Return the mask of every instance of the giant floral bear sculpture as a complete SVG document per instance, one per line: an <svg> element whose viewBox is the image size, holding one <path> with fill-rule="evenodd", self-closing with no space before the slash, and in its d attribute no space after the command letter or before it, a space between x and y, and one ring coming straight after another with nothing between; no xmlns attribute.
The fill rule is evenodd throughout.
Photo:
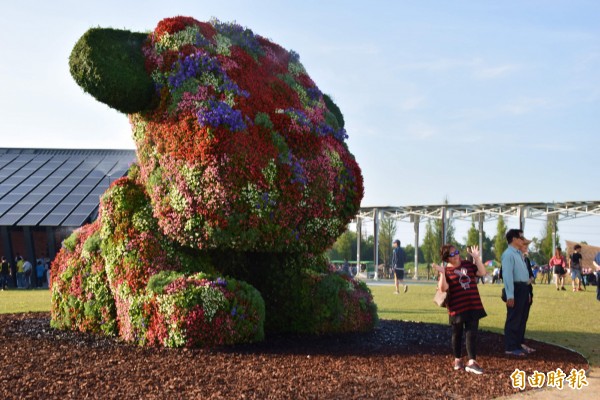
<svg viewBox="0 0 600 400"><path fill-rule="evenodd" d="M76 233L54 262L59 273L53 275L53 325L60 327L115 333L128 340L166 345L206 345L261 340L263 320L268 331L335 332L371 329L376 321L376 309L367 286L329 272L322 255L357 212L363 193L362 173L347 146L342 113L329 97L322 93L307 74L297 55L238 25L213 20L205 24L187 16L163 19L151 34L93 27L75 45L70 58L71 75L84 90L116 110L129 114L139 161L128 177L115 182L102 198L98 222ZM98 290L88 281L92 275Z"/></svg>

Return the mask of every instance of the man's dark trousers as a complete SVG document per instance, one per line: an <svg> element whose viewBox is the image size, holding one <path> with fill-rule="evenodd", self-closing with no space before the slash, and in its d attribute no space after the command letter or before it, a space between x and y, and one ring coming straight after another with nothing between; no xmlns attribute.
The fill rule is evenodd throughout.
<svg viewBox="0 0 600 400"><path fill-rule="evenodd" d="M505 350L510 351L521 350L521 342L524 336L526 326L529 297L529 290L527 282L514 282L514 306L511 308L507 307L507 315L504 332L505 336Z"/></svg>

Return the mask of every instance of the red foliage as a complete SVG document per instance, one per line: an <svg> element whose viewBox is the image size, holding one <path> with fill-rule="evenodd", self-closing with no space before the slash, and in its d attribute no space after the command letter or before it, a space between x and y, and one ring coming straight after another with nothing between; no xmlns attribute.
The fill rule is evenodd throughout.
<svg viewBox="0 0 600 400"><path fill-rule="evenodd" d="M166 33L172 34L185 29L187 26L194 25L200 26L201 23L194 18L181 16L178 16L170 18L166 18L160 21L155 29L154 33L157 40L159 39Z"/></svg>

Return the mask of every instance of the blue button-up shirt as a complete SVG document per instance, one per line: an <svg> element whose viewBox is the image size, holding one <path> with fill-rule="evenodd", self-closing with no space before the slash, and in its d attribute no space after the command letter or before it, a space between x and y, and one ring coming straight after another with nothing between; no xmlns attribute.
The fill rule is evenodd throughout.
<svg viewBox="0 0 600 400"><path fill-rule="evenodd" d="M504 282L507 300L508 299L514 298L514 282L522 282L527 283L529 279L529 274L521 252L514 247L509 245L502 255L501 259L502 267L502 278Z"/></svg>

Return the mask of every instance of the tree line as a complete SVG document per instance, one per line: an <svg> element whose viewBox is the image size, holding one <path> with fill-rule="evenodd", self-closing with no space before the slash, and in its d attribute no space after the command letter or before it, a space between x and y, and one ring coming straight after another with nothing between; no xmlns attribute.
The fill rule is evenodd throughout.
<svg viewBox="0 0 600 400"><path fill-rule="evenodd" d="M429 220L426 224L422 242L418 249L418 263L440 263L439 250L442 245L443 228L441 220ZM555 219L549 219L539 237L531 237L532 242L529 247L529 257L539 265L546 264L553 255L552 238L553 232L559 230ZM508 245L505 239L507 228L504 218L500 216L497 222L495 236L489 237L484 230L482 256L484 261L493 260L500 264L502 254ZM378 241L379 262L388 266L390 265L392 249L392 243L395 238L397 221L391 218L385 218L380 221ZM357 233L348 229L337 240L327 254L330 260L356 260L357 248ZM461 242L455 238L455 229L451 220L447 225L446 242L452 244L462 251L468 246L479 245L479 232L476 227L474 218L466 236ZM361 234L361 260L370 261L374 259L374 235ZM415 251L414 246L406 240L402 240L408 263L414 261ZM556 243L561 241L557 234ZM466 253L461 256L466 258Z"/></svg>

